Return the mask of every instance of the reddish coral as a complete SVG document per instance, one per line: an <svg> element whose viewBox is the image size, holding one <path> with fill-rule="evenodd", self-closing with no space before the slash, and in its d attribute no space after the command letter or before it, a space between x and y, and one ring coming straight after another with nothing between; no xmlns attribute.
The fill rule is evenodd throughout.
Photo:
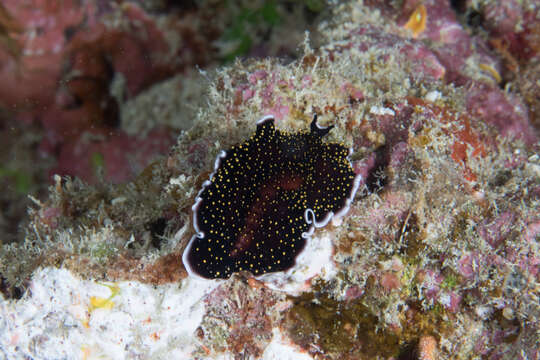
<svg viewBox="0 0 540 360"><path fill-rule="evenodd" d="M101 132L88 133L84 136L78 137L63 145L59 154L57 166L51 170L51 175L56 173L62 175L73 175L91 182L97 181L97 167L103 166L106 180L115 183L121 183L127 181L144 169L157 155L165 153L172 144L174 139L165 129L155 129L143 138L131 137L120 131L113 132L109 134ZM96 164L95 156L103 158L103 163Z"/></svg>
<svg viewBox="0 0 540 360"><path fill-rule="evenodd" d="M201 24L183 19L187 14L175 12L167 15L165 21L153 14L148 13L134 3L109 6L92 0L74 1L29 0L24 2L9 0L3 3L7 13L0 21L21 50L14 52L14 45L0 47L0 103L13 111L15 121L41 124L44 132L43 141L39 148L43 154L54 158L60 156L57 171L67 175L76 175L93 182L93 169L82 169L87 160L79 161L86 146L88 151L112 152L104 155L113 166L107 176L115 181L124 181L131 178L134 172L128 164L121 165L114 162L123 158L122 149L114 146L125 146L125 137L120 130L119 102L136 95L149 86L195 64L202 66L208 62L213 48L204 45L217 34L210 29L202 34L194 31ZM125 79L125 93L116 92L117 99L110 94L114 79ZM149 139L146 143L139 139L131 141L151 148L150 154L165 150L168 138L160 148L150 144L156 139ZM80 137L92 137L92 147L87 140ZM167 37L174 33L174 43ZM78 150L80 155L69 153Z"/></svg>
<svg viewBox="0 0 540 360"><path fill-rule="evenodd" d="M494 125L498 129L502 136L513 138L520 138L528 144L534 143L538 138L532 128L529 121L527 111L520 99L504 92L498 88L483 84L477 84L476 86L472 86L467 93L467 107L469 114L477 116L486 123Z"/></svg>
<svg viewBox="0 0 540 360"><path fill-rule="evenodd" d="M471 157L486 156L485 148L482 142L481 142L478 134L472 130L469 120L464 118L462 128L456 131L455 134L456 139L451 147L452 152L451 156L454 161L461 164L464 169L464 176L467 181L476 181L476 176L468 166L467 163L469 159L468 151L471 151Z"/></svg>
<svg viewBox="0 0 540 360"><path fill-rule="evenodd" d="M381 276L380 283L380 284L386 292L390 292L391 291L397 289L401 286L401 283L399 279L395 273L390 272L386 272Z"/></svg>
<svg viewBox="0 0 540 360"><path fill-rule="evenodd" d="M126 83L129 96L133 96L149 85L162 79L171 74L174 68L169 64L157 61L158 56L165 57L168 46L162 34L158 32L154 24L147 19L142 17L141 10L133 6L127 6L125 13L131 27L127 29L110 29L102 24L98 24L89 32L78 32L71 41L69 49L71 71L81 77L88 76L95 78L107 75L111 68L120 73L126 78Z"/></svg>
<svg viewBox="0 0 540 360"><path fill-rule="evenodd" d="M408 98L408 102L414 106L421 106L423 110L427 115L439 118L444 123L449 123L453 125L450 129L444 131L452 135L455 139L450 147L452 159L463 167L463 173L466 180L471 181L476 181L476 176L467 164L472 158L481 157L485 157L491 144L481 137L479 130L473 127L472 120L467 116L463 114L456 117L454 112L447 108L428 103L420 99L414 98Z"/></svg>
<svg viewBox="0 0 540 360"><path fill-rule="evenodd" d="M429 76L435 79L443 79L447 71L447 66L445 65L445 61L441 60L439 56L423 44L419 42L416 42L412 44L407 44L402 47L401 52L409 59L413 61L415 75L424 77Z"/></svg>
<svg viewBox="0 0 540 360"><path fill-rule="evenodd" d="M511 228L516 218L516 214L506 211L499 215L493 222L489 223L485 220L479 231L480 235L494 248L499 247L507 238Z"/></svg>
<svg viewBox="0 0 540 360"><path fill-rule="evenodd" d="M462 276L467 279L471 279L478 274L480 264L479 261L479 257L477 253L469 252L471 253L464 253L459 261L458 269L459 269Z"/></svg>
<svg viewBox="0 0 540 360"><path fill-rule="evenodd" d="M532 125L535 127L537 134L540 134L540 95L540 83L536 80L540 78L540 61L532 61L524 67L523 67L512 84L513 88L518 89L523 99L527 105Z"/></svg>
<svg viewBox="0 0 540 360"><path fill-rule="evenodd" d="M204 299L207 307L206 315L201 328L203 336L201 342L207 346L207 350L222 351L226 349L218 348L212 341L215 331L219 330L218 336L227 338L227 350L233 354L236 354L235 359L240 359L247 356L256 358L260 356L271 339L274 320L268 314L282 303L278 302L277 296L263 287L251 287L242 281L228 281L217 288Z"/></svg>
<svg viewBox="0 0 540 360"><path fill-rule="evenodd" d="M364 293L364 289L359 286L355 285L348 288L347 289L345 293L345 300L350 301L352 301L361 297Z"/></svg>
<svg viewBox="0 0 540 360"><path fill-rule="evenodd" d="M365 97L361 90L357 88L352 84L347 82L341 86L342 91L344 91L348 93L349 97L352 101L356 101L360 102L364 100Z"/></svg>
<svg viewBox="0 0 540 360"><path fill-rule="evenodd" d="M45 106L53 101L66 49L65 48L67 40L65 34L66 29L76 29L84 23L90 24L95 21L96 10L92 2L82 2L71 0L59 2L52 0L35 0L23 3L17 0L5 0L3 4L16 22L24 29L20 34L12 34L23 51L19 58L8 57L0 46L0 77L3 85L0 89L0 102L11 107Z"/></svg>
<svg viewBox="0 0 540 360"><path fill-rule="evenodd" d="M453 291L449 291L451 292L446 293L439 297L439 303L440 301L443 305L449 312L456 313L460 310L460 306L462 298L460 294Z"/></svg>
<svg viewBox="0 0 540 360"><path fill-rule="evenodd" d="M483 16L483 25L491 34L490 42L504 57L510 57L513 59L507 59L510 65L524 64L537 56L540 50L540 27L536 15L538 8L529 8L515 0L497 2L489 2L483 7L480 10ZM509 69L514 71L518 69L512 66Z"/></svg>

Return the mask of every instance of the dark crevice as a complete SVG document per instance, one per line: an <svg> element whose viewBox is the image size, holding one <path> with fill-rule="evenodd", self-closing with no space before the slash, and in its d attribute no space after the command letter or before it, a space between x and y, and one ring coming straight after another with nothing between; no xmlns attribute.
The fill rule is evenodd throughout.
<svg viewBox="0 0 540 360"><path fill-rule="evenodd" d="M475 34L482 26L484 20L481 13L467 6L467 0L451 0L450 3L451 6L462 23L468 25Z"/></svg>
<svg viewBox="0 0 540 360"><path fill-rule="evenodd" d="M25 291L24 288L15 286L10 286L7 281L3 276L0 276L0 293L7 299L20 300L23 296Z"/></svg>
<svg viewBox="0 0 540 360"><path fill-rule="evenodd" d="M475 11L470 10L466 15L466 21L469 26L474 29L477 29L481 27L484 21L482 14L476 11Z"/></svg>
<svg viewBox="0 0 540 360"><path fill-rule="evenodd" d="M184 0L180 1L176 0L167 0L163 3L165 3L165 9L175 9L183 11L195 11L199 9L199 5L197 1L195 0Z"/></svg>
<svg viewBox="0 0 540 360"><path fill-rule="evenodd" d="M465 0L450 0L450 4L453 9L458 13L463 13L466 9L466 5L467 1Z"/></svg>
<svg viewBox="0 0 540 360"><path fill-rule="evenodd" d="M418 348L418 343L416 340L415 342L407 343L401 348L399 354L397 358L397 360L415 360L419 359L417 348Z"/></svg>
<svg viewBox="0 0 540 360"><path fill-rule="evenodd" d="M156 219L153 223L148 224L148 230L150 231L152 239L151 242L153 247L159 250L160 250L163 242L163 237L167 225L167 221L164 217Z"/></svg>

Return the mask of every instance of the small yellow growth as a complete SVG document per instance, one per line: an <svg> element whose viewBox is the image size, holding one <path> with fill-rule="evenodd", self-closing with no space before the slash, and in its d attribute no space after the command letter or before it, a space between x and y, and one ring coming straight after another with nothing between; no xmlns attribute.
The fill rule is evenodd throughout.
<svg viewBox="0 0 540 360"><path fill-rule="evenodd" d="M426 26L427 16L427 12L425 6L421 3L415 10L412 14L407 22L404 27L412 31L413 33L413 38L417 38L419 34L420 34L425 30Z"/></svg>
<svg viewBox="0 0 540 360"><path fill-rule="evenodd" d="M85 360L89 358L91 354L91 350L85 345L84 344L81 348L82 354L82 359Z"/></svg>
<svg viewBox="0 0 540 360"><path fill-rule="evenodd" d="M109 299L111 298L105 298L92 296L90 299L90 309L91 311L97 309L97 308L110 309L114 306L114 302Z"/></svg>
<svg viewBox="0 0 540 360"><path fill-rule="evenodd" d="M111 309L114 307L114 303L112 300L115 296L119 294L120 290L118 286L116 285L100 284L107 287L111 290L111 295L107 298L100 297L94 296L90 297L90 305L89 310L90 312L94 310L99 308L106 309Z"/></svg>
<svg viewBox="0 0 540 360"><path fill-rule="evenodd" d="M479 66L481 70L488 73L495 79L497 83L500 83L502 80L501 76L495 68L488 64L480 63Z"/></svg>

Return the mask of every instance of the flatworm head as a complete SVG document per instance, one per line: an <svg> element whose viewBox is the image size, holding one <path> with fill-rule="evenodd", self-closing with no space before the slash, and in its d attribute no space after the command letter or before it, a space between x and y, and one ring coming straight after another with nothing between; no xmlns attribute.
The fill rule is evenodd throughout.
<svg viewBox="0 0 540 360"><path fill-rule="evenodd" d="M319 126L315 115L309 131L289 133L275 129L273 116L266 116L257 122L256 133L245 142L220 153L215 164L215 171L203 185L193 206L193 220L196 233L191 239L183 254L183 262L188 272L205 278L228 278L233 272L248 271L255 275L287 270L295 264L296 257L302 250L316 227L325 226L333 216L342 216L347 212L358 187L360 177L355 175L348 157L350 150L341 144L323 142L322 138L331 130L332 126L324 128Z"/></svg>

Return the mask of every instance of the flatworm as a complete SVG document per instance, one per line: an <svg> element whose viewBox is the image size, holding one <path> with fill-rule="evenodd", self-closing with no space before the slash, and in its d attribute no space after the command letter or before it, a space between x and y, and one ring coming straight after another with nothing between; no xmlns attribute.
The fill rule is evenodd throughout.
<svg viewBox="0 0 540 360"><path fill-rule="evenodd" d="M203 185L192 208L195 233L183 253L183 262L188 273L206 278L228 278L232 273L244 270L258 276L266 273L286 270L294 266L296 257L302 250L315 228L325 226L333 216L343 216L348 210L358 187L360 176L355 175L348 157L351 151L340 143L322 143L322 139L334 126L324 128L319 126L315 114L309 131L289 133L275 129L273 116L266 116L257 122L256 133L245 142L220 153L215 162L215 171Z"/></svg>

